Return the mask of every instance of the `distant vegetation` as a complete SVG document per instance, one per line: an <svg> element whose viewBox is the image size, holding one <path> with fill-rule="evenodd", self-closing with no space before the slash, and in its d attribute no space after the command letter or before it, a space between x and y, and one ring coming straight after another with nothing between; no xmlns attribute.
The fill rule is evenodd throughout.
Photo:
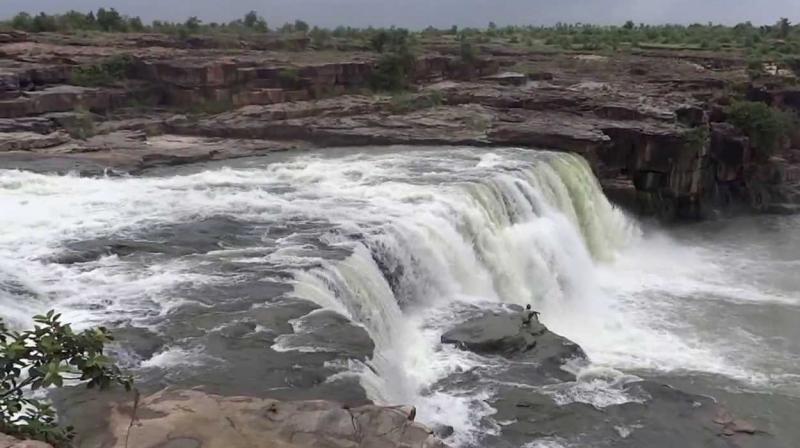
<svg viewBox="0 0 800 448"><path fill-rule="evenodd" d="M195 34L297 34L309 36L313 48L336 48L338 44L358 45L383 53L386 48L397 44L392 39L401 38L408 42L436 39L451 39L471 49L473 44L488 44L495 43L542 50L609 51L639 48L689 50L744 51L754 63L767 60L784 62L788 66L800 67L800 26L793 24L785 18L770 26L756 26L749 22L741 23L733 27L714 24L672 25L653 25L639 24L629 21L619 26L600 26L584 24L558 24L549 27L521 26L500 27L490 22L486 29L452 27L447 29L428 28L417 32L395 29L355 28L342 26L332 29L313 27L301 20L270 28L267 20L253 10L240 19L225 23L205 22L194 16L183 22L155 21L147 25L138 17L123 16L113 8L101 8L94 12L85 13L74 11L56 15L20 13L0 26L30 32L159 32L185 37Z"/></svg>

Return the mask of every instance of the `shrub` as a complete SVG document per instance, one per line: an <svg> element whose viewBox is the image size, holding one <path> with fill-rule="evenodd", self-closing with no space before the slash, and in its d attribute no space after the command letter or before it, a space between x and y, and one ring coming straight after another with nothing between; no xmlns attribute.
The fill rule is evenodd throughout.
<svg viewBox="0 0 800 448"><path fill-rule="evenodd" d="M196 16L192 16L185 21L184 26L189 32L197 32L199 29L202 23L202 21L198 18Z"/></svg>
<svg viewBox="0 0 800 448"><path fill-rule="evenodd" d="M128 391L132 389L133 379L123 375L118 367L103 355L104 345L113 339L110 333L104 328L89 329L79 333L72 330L70 325L61 323L59 315L50 310L46 315L34 316L35 327L31 330L20 332L10 331L0 319L0 431L17 436L40 440L59 446L67 446L73 435L71 428L58 428L53 408L41 401L30 397L29 392L54 386L61 387L68 381L76 381L92 388L104 389L114 385L121 385Z"/></svg>
<svg viewBox="0 0 800 448"><path fill-rule="evenodd" d="M314 27L309 34L311 38L311 42L315 49L321 49L327 46L331 36L329 30L316 27Z"/></svg>
<svg viewBox="0 0 800 448"><path fill-rule="evenodd" d="M293 28L295 31L304 33L308 32L310 27L309 27L308 23L307 23L299 19L294 22Z"/></svg>
<svg viewBox="0 0 800 448"><path fill-rule="evenodd" d="M115 56L108 59L101 63L87 66L82 66L75 69L72 76L71 82L76 85L88 87L105 86L114 85L127 78L133 61L128 55Z"/></svg>
<svg viewBox="0 0 800 448"><path fill-rule="evenodd" d="M747 101L736 101L727 108L728 121L733 124L749 137L753 146L757 148L757 155L763 159L770 157L779 147L784 138L788 137L790 133L797 124L797 117L793 114L773 108L764 103Z"/></svg>
<svg viewBox="0 0 800 448"><path fill-rule="evenodd" d="M388 52L402 52L407 51L411 43L410 41L411 37L409 31L405 29L391 28L387 30L383 29L373 34L370 38L370 47L375 51L379 53Z"/></svg>
<svg viewBox="0 0 800 448"><path fill-rule="evenodd" d="M54 17L46 14L43 12L33 18L30 31L35 32L53 32L58 30L58 26L56 21Z"/></svg>
<svg viewBox="0 0 800 448"><path fill-rule="evenodd" d="M15 15L11 22L11 27L18 30L27 31L33 31L33 17L29 14L25 12L18 13L20 14Z"/></svg>
<svg viewBox="0 0 800 448"><path fill-rule="evenodd" d="M297 69L293 68L282 68L278 74L278 78L279 82L282 87L291 88L298 88L300 80L300 75Z"/></svg>
<svg viewBox="0 0 800 448"><path fill-rule="evenodd" d="M96 135L95 120L93 114L88 110L82 107L79 107L74 110L74 115L69 118L65 119L61 122L62 126L72 138L76 139L85 140Z"/></svg>
<svg viewBox="0 0 800 448"><path fill-rule="evenodd" d="M466 36L462 36L460 40L459 54L461 62L465 65L470 67L474 66L478 59L478 50L467 40Z"/></svg>
<svg viewBox="0 0 800 448"><path fill-rule="evenodd" d="M384 53L379 60L370 78L370 85L374 90L387 91L400 91L408 88L412 79L416 60L414 56L411 52L407 51L403 52Z"/></svg>

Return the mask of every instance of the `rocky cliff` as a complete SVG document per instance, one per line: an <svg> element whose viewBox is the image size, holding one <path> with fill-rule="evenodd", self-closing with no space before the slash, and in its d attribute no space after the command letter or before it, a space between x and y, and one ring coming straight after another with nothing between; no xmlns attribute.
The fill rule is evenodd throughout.
<svg viewBox="0 0 800 448"><path fill-rule="evenodd" d="M274 150L391 144L438 145L517 146L578 152L590 161L610 197L636 211L666 218L707 216L713 209L746 208L759 211L792 212L800 199L800 154L796 137L769 159L754 157L758 150L742 132L727 122L724 106L733 88L744 92L747 98L800 111L800 90L782 82L750 82L743 60L696 52L689 55L666 51L639 51L606 56L487 48L469 71L450 46L423 46L413 68L414 91L403 95L383 96L367 89L379 55L367 52L277 51L267 44L243 43L237 48L219 48L211 41L179 46L174 39L156 35L115 35L104 39L12 33L0 40L0 167L92 173L111 171L135 172L154 166L247 156Z"/></svg>

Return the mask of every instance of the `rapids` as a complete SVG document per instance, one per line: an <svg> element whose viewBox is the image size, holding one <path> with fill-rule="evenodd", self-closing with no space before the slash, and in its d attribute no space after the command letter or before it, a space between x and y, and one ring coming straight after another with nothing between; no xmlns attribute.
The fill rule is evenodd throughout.
<svg viewBox="0 0 800 448"><path fill-rule="evenodd" d="M371 399L381 403L417 405L422 422L454 426L454 446L480 446L481 434L499 431L487 401L492 395L491 379L469 387L448 385L449 376L497 362L439 344L439 336L471 308L533 304L548 327L582 345L593 363L579 372L577 383L551 390L558 402L585 402L601 407L630 400L616 385L632 375L717 375L743 389L798 396L796 363L800 353L795 343L770 358L761 353L777 335L741 327L725 342L726 327L707 324L718 313L740 306L788 307L794 314L800 304L792 278L758 282L750 277L747 259L720 260L717 243L686 230L674 236L643 226L608 203L586 162L574 155L517 149L425 148L395 147L280 155L178 169L156 170L142 177L85 178L0 170L0 315L15 326L26 326L32 314L54 308L78 326L101 324L138 326L166 335L169 345L148 359L131 359L133 369L173 371L225 364L201 340L180 329L183 309L237 315L278 302L304 300L337 312L365 330L376 347L370 360L325 359L336 378L355 378ZM326 347L298 344L291 334L280 334L263 347L273 352L320 354ZM288 321L296 334L306 332L305 316ZM243 286L266 281L275 288L255 293ZM243 296L264 295L243 308L231 308ZM798 258L787 255L786 266L796 270ZM735 246L725 256L741 257ZM168 382L181 384L181 377L168 377Z"/></svg>

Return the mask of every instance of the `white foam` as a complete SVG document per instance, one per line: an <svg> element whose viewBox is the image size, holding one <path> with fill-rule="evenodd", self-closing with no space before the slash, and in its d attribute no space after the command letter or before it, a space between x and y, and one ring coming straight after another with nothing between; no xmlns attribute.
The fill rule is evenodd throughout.
<svg viewBox="0 0 800 448"><path fill-rule="evenodd" d="M178 366L193 366L197 367L206 365L215 362L221 361L203 353L203 349L199 347L193 349L189 349L178 347L169 347L164 350L156 354L149 359L142 362L140 366L144 368L157 368L166 369Z"/></svg>
<svg viewBox="0 0 800 448"><path fill-rule="evenodd" d="M531 442L525 444L522 448L569 448L573 446L567 443L563 439L555 437L548 437L546 438L538 439Z"/></svg>

